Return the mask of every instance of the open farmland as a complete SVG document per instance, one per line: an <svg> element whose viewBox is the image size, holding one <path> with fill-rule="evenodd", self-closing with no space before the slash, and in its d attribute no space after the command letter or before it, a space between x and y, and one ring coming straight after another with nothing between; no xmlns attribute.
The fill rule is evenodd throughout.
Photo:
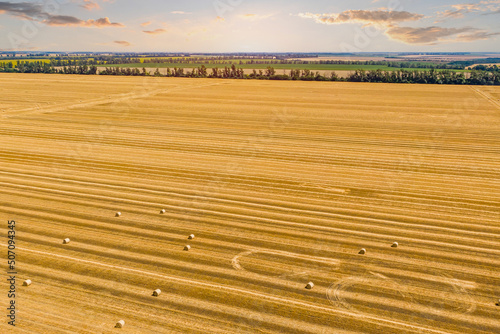
<svg viewBox="0 0 500 334"><path fill-rule="evenodd" d="M20 62L30 63L35 62L50 63L50 60L48 59L34 59L30 58L22 59L13 59L15 60L4 58L6 59L0 59L0 63L6 63L4 64L10 63L14 65L18 64Z"/></svg>
<svg viewBox="0 0 500 334"><path fill-rule="evenodd" d="M500 87L419 85L93 76L0 74L0 199L1 241L5 250L8 220L17 220L17 318L15 331L2 322L0 332L27 333L492 333L500 333L500 275ZM7 305L8 282L0 280L0 305ZM126 322L123 329L112 328L121 318ZM31 279L32 286L21 286L24 279ZM6 272L7 264L4 256L0 267ZM156 289L163 290L158 297L151 296ZM314 282L313 289L305 289L307 282Z"/></svg>
<svg viewBox="0 0 500 334"><path fill-rule="evenodd" d="M141 69L144 68L152 70L157 69L172 68L183 68L189 70L200 67L203 65L208 69L230 67L234 64L238 68L249 70L264 70L269 67L271 67L278 71L295 69L296 70L327 71L349 71L362 70L369 71L373 70L390 71L406 70L413 71L431 71L427 68L408 68L392 67L385 65L370 65L348 64L322 64L318 63L300 64L255 64L247 63L239 64L239 61L229 61L225 63L212 64L208 63L199 64L187 63L140 63L118 64L99 65L98 68L103 69L107 67L137 68ZM465 72L465 70L448 70L455 72ZM444 71L441 69L436 69L436 71Z"/></svg>
<svg viewBox="0 0 500 334"><path fill-rule="evenodd" d="M112 67L149 68L147 69L166 68L181 68L190 69L200 67L203 65L208 69L230 67L234 65L238 68L256 70L260 69L264 70L269 67L272 67L277 70L288 70L292 69L309 70L322 70L329 71L348 70L352 71L359 70L378 70L378 69L386 71L397 70L401 68L390 67L385 65L360 65L330 64L321 64L317 63L303 64L275 64L263 63L259 64L245 63L240 64L238 60L234 60L215 64L207 63L140 63L116 64L100 65L99 68ZM423 71L427 69L419 69Z"/></svg>

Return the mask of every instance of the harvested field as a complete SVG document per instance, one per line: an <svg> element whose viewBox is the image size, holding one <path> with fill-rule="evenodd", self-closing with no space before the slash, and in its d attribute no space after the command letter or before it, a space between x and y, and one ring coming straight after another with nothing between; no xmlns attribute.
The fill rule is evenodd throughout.
<svg viewBox="0 0 500 334"><path fill-rule="evenodd" d="M15 331L2 322L0 332L40 333L499 333L500 327L498 301L500 297L500 87L195 79L2 74L0 102L0 221L17 221L18 315ZM1 280L0 291L8 292L8 281ZM6 306L7 293L0 293L0 302ZM6 246L6 223L0 230ZM127 324L121 329L114 328L120 319ZM29 288L21 285L25 279L33 281ZM190 251L183 250L190 234ZM151 296L159 288L162 295ZM313 289L304 288L313 281Z"/></svg>

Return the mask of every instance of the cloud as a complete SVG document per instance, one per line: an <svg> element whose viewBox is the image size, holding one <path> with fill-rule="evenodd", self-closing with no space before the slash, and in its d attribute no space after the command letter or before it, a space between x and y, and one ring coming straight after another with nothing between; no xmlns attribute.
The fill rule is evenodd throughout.
<svg viewBox="0 0 500 334"><path fill-rule="evenodd" d="M452 18L463 18L465 14L473 12L481 11L482 9L480 4L456 4L458 5L454 5L450 6L454 9L450 9L442 12L438 12L438 16L443 19Z"/></svg>
<svg viewBox="0 0 500 334"><path fill-rule="evenodd" d="M131 43L121 40L123 41L114 41L115 44L118 44L125 47L131 46Z"/></svg>
<svg viewBox="0 0 500 334"><path fill-rule="evenodd" d="M302 13L298 14L299 17L311 19L318 23L327 25L351 23L362 23L366 25L376 25L380 27L390 39L408 44L422 44L432 45L445 42L472 42L478 40L482 40L489 39L500 34L500 33L493 33L483 30L471 27L451 28L445 28L437 26L423 27L401 27L398 23L412 21L417 21L425 17L424 15L412 13L404 11L371 10L350 10L339 13L323 14ZM476 10L476 5L465 4L452 6L456 11L447 13L450 17L462 15L467 12ZM484 0L479 3L482 4L500 4L500 0Z"/></svg>
<svg viewBox="0 0 500 334"><path fill-rule="evenodd" d="M155 29L157 30L147 31L142 31L145 33L154 35L159 34L161 34L167 32L167 30L163 29Z"/></svg>
<svg viewBox="0 0 500 334"><path fill-rule="evenodd" d="M73 16L51 14L45 11L41 3L33 3L25 2L13 3L0 1L0 14L7 14L16 17L27 20L39 22L52 26L71 26L94 27L123 27L124 25L120 23L113 23L106 17L95 20L90 19L85 21Z"/></svg>
<svg viewBox="0 0 500 334"><path fill-rule="evenodd" d="M239 15L238 17L245 20L254 21L266 19L273 16L273 14L260 14L262 15L256 14L246 14L244 15Z"/></svg>
<svg viewBox="0 0 500 334"><path fill-rule="evenodd" d="M185 15L192 14L191 12L177 11L172 11L171 14Z"/></svg>
<svg viewBox="0 0 500 334"><path fill-rule="evenodd" d="M105 27L124 27L124 25L119 23L111 23L108 17L101 18L96 20L91 20L84 21L77 18L76 17L59 15L53 15L49 19L41 21L44 23L51 26L73 26L92 27L96 27L100 28Z"/></svg>
<svg viewBox="0 0 500 334"><path fill-rule="evenodd" d="M484 0L477 3L459 4L451 5L451 9L446 10L442 12L437 13L440 20L462 18L467 14L477 12L489 12L482 15L494 14L495 13L500 13L500 0Z"/></svg>
<svg viewBox="0 0 500 334"><path fill-rule="evenodd" d="M40 16L43 11L40 4L34 4L25 2L17 3L4 2L0 2L0 13L4 14L6 13L13 16L25 19L32 19Z"/></svg>
<svg viewBox="0 0 500 334"><path fill-rule="evenodd" d="M456 40L459 42L470 42L478 40L486 40L491 38L492 37L500 35L500 33L490 33L486 31L477 31L477 32L466 35L459 35Z"/></svg>
<svg viewBox="0 0 500 334"><path fill-rule="evenodd" d="M218 15L215 19L215 22L225 22L225 19L223 17L219 16Z"/></svg>
<svg viewBox="0 0 500 334"><path fill-rule="evenodd" d="M124 27L124 25L120 23L111 23L108 17L103 17L105 18L100 18L96 20L88 20L83 22L86 22L82 25L91 25L99 27L105 27L109 26L120 27Z"/></svg>
<svg viewBox="0 0 500 334"><path fill-rule="evenodd" d="M435 26L416 28L406 27L391 27L384 33L389 37L394 40L400 41L409 44L428 44L433 45L439 42L472 42L472 41L488 39L499 34L500 33L490 33L486 31L470 27L454 28L446 28Z"/></svg>
<svg viewBox="0 0 500 334"><path fill-rule="evenodd" d="M143 27L145 27L150 25L153 23L150 21L146 22L145 22L140 25Z"/></svg>
<svg viewBox="0 0 500 334"><path fill-rule="evenodd" d="M298 16L304 18L312 19L318 23L331 25L331 24L354 23L359 23L383 25L388 26L398 22L412 21L416 21L424 18L424 15L412 13L405 11L393 11L377 10L373 11L367 10L349 10L339 13L322 14L304 13L299 13Z"/></svg>
<svg viewBox="0 0 500 334"><path fill-rule="evenodd" d="M500 9L496 10L488 13L482 14L485 15L500 14Z"/></svg>
<svg viewBox="0 0 500 334"><path fill-rule="evenodd" d="M91 1L93 0L83 0L84 2L85 3L79 6L83 8L84 8L90 11L94 9L99 9L101 8L99 4L96 2Z"/></svg>

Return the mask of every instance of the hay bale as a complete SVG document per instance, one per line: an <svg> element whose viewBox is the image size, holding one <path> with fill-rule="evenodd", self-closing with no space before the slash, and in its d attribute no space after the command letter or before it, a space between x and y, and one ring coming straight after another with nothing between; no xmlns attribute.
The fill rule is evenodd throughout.
<svg viewBox="0 0 500 334"><path fill-rule="evenodd" d="M160 289L156 289L155 291L154 289L153 295L154 297L158 297L161 293L161 290Z"/></svg>
<svg viewBox="0 0 500 334"><path fill-rule="evenodd" d="M164 210L163 208L160 212L160 214L165 214L166 212L165 208Z"/></svg>
<svg viewBox="0 0 500 334"><path fill-rule="evenodd" d="M30 286L32 283L32 281L28 279L23 282L23 286Z"/></svg>
<svg viewBox="0 0 500 334"><path fill-rule="evenodd" d="M359 252L359 254L363 255L366 254L366 249L363 248L363 250L362 248Z"/></svg>
<svg viewBox="0 0 500 334"><path fill-rule="evenodd" d="M309 282L306 286L305 288L308 289L312 289L314 287L314 283L313 282Z"/></svg>
<svg viewBox="0 0 500 334"><path fill-rule="evenodd" d="M394 242L391 247L396 248L399 246L398 242Z"/></svg>
<svg viewBox="0 0 500 334"><path fill-rule="evenodd" d="M496 306L500 306L500 298L496 304Z"/></svg>
<svg viewBox="0 0 500 334"><path fill-rule="evenodd" d="M191 247L190 245L186 245L184 248L184 251L188 251L192 248Z"/></svg>
<svg viewBox="0 0 500 334"><path fill-rule="evenodd" d="M67 238L63 240L63 244L67 244L70 243L70 239L68 238Z"/></svg>
<svg viewBox="0 0 500 334"><path fill-rule="evenodd" d="M115 328L123 328L125 324L124 320L120 320L116 323Z"/></svg>
<svg viewBox="0 0 500 334"><path fill-rule="evenodd" d="M115 215L115 217L120 217L122 215L121 212L117 212Z"/></svg>
<svg viewBox="0 0 500 334"><path fill-rule="evenodd" d="M192 234L190 235L189 235L188 239L191 240L195 238L195 236L196 235Z"/></svg>

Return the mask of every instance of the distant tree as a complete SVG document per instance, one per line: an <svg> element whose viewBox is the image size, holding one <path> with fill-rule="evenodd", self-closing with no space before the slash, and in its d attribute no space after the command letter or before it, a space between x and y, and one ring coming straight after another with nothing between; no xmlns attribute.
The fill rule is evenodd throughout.
<svg viewBox="0 0 500 334"><path fill-rule="evenodd" d="M266 77L270 77L275 75L276 73L275 69L272 67L268 66L266 70Z"/></svg>
<svg viewBox="0 0 500 334"><path fill-rule="evenodd" d="M203 65L200 67L199 74L200 76L204 78L208 77L207 76L207 67L206 69L205 65Z"/></svg>

